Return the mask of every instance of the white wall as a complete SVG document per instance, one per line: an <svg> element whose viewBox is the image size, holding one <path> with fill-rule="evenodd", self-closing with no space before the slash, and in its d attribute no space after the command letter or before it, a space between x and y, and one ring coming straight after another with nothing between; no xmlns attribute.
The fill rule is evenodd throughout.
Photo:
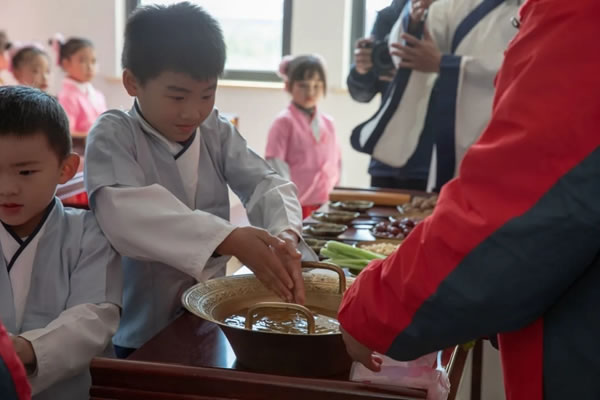
<svg viewBox="0 0 600 400"><path fill-rule="evenodd" d="M11 40L46 42L55 32L60 32L66 37L78 35L91 39L95 45L99 62L99 73L93 83L104 93L110 108L128 108L132 102L122 87L118 77L124 10L124 0L0 0L0 29L6 30ZM297 54L311 52L319 53L327 60L330 91L322 103L322 110L333 116L343 149L343 171L342 184L353 186L368 186L369 178L367 173L368 157L353 150L349 143L349 135L352 128L372 115L377 107L377 100L367 105L354 102L343 88L349 61L350 0L295 0L293 11L292 34L292 53ZM237 114L240 119L240 129L252 148L262 155L266 144L266 134L272 120L287 104L289 99L282 86L272 85L265 87L246 87L227 84L220 87L217 96L217 107L224 112ZM50 91L55 93L62 78L59 68L55 66Z"/></svg>

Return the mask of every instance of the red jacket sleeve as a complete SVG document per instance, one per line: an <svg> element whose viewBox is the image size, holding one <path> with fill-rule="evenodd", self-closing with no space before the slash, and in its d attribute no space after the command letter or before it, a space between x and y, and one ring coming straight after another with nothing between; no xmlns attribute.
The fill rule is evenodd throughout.
<svg viewBox="0 0 600 400"><path fill-rule="evenodd" d="M370 348L399 359L410 359L429 352L496 332L519 329L539 318L588 267L600 249L594 237L600 235L600 206L598 202L600 175L600 104L598 98L600 91L600 54L598 50L600 3L593 0L570 2L555 0L530 0L523 9L520 32L509 46L503 66L499 73L492 117L480 140L469 150L461 165L458 177L443 187L435 212L412 232L396 253L384 260L375 262L361 274L345 295L339 314L340 323L353 337Z"/></svg>

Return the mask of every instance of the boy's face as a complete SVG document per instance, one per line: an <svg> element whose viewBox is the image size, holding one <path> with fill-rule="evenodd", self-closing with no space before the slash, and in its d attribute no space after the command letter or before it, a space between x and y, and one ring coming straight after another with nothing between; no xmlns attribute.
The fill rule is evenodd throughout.
<svg viewBox="0 0 600 400"><path fill-rule="evenodd" d="M144 118L157 130L170 141L181 142L186 141L200 124L206 119L213 110L218 79L214 78L207 81L199 81L186 74L167 71L141 85L129 70L125 70L123 76L124 85L130 95L137 97Z"/></svg>
<svg viewBox="0 0 600 400"><path fill-rule="evenodd" d="M57 184L63 184L72 178L77 171L79 163L79 157L75 154L71 154L62 162L48 143L47 137L42 133L21 137L14 135L6 135L0 136L0 221L12 227L15 232L22 237L30 235L39 223L46 208L55 194Z"/></svg>

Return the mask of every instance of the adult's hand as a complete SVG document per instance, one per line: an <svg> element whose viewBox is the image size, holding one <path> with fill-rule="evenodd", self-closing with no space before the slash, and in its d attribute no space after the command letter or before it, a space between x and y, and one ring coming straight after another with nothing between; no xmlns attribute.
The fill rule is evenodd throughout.
<svg viewBox="0 0 600 400"><path fill-rule="evenodd" d="M362 38L357 41L355 46L354 55L354 59L356 71L360 74L363 75L367 73L371 70L373 66L372 61L372 50L373 38Z"/></svg>
<svg viewBox="0 0 600 400"><path fill-rule="evenodd" d="M407 33L403 34L402 37L407 44L395 43L391 45L392 49L390 53L393 55L402 58L398 68L408 68L422 72L436 73L440 71L440 66L442 55L427 28L423 31L424 36L421 40Z"/></svg>

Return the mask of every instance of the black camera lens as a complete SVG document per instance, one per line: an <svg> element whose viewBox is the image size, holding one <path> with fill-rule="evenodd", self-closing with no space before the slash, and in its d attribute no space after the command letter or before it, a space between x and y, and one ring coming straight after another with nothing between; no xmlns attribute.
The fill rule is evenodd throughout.
<svg viewBox="0 0 600 400"><path fill-rule="evenodd" d="M394 66L393 61L390 54L387 41L378 41L374 43L371 56L374 70L380 75L386 74L394 70Z"/></svg>
<svg viewBox="0 0 600 400"><path fill-rule="evenodd" d="M377 41L373 43L371 57L373 65L373 68L378 75L387 75L394 71L394 66L393 61L389 52L388 43L387 37L386 39Z"/></svg>

